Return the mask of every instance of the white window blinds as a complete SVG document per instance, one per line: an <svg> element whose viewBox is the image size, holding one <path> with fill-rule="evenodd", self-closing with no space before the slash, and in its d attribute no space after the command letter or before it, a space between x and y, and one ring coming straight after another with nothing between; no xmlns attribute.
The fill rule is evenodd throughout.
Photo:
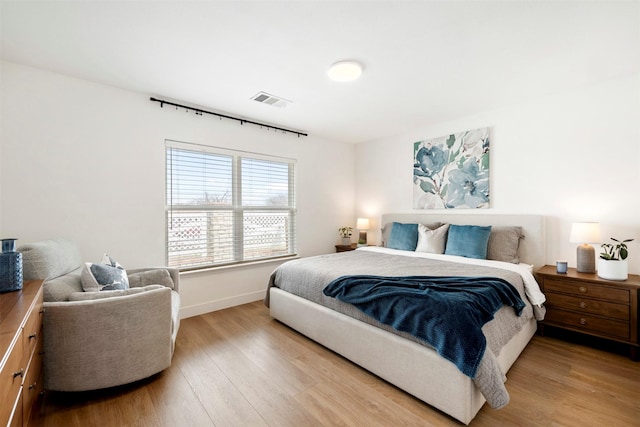
<svg viewBox="0 0 640 427"><path fill-rule="evenodd" d="M295 255L295 218L296 214L295 193L295 160L172 141L166 141L166 169L167 265L185 270Z"/></svg>

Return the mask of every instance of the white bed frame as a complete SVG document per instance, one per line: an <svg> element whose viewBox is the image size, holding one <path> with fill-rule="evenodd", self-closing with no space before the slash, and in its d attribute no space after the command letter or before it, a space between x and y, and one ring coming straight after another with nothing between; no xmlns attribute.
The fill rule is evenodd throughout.
<svg viewBox="0 0 640 427"><path fill-rule="evenodd" d="M434 350L309 301L274 287L270 289L270 310L271 316L425 402L466 424L472 420L486 401L471 379L460 372L454 364L439 356ZM525 237L520 246L521 261L531 264L536 268L544 264L544 217L533 215L421 214L388 214L382 216L381 226L392 221L408 223L432 223L438 221L453 224L508 226L518 225L523 227ZM533 318L507 343L497 358L501 368L506 373L530 340L536 330L536 323Z"/></svg>

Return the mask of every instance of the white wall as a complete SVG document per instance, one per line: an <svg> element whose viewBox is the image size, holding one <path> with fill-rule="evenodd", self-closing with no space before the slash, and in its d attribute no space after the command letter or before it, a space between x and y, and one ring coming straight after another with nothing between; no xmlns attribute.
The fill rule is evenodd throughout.
<svg viewBox="0 0 640 427"><path fill-rule="evenodd" d="M354 221L354 146L321 139L313 136L304 137L267 131L254 126L176 110L149 101L149 95L122 90L3 61L1 65L0 216L0 235L20 238L17 245L49 238L64 237L78 241L84 260L97 260L106 252L129 268L164 264L165 226L164 203L165 178L164 139L172 139L298 159L298 249L301 256L332 252L338 239L337 227ZM182 315L187 316L263 298L269 275L279 263L272 262L260 265L238 267L182 275Z"/></svg>
<svg viewBox="0 0 640 427"><path fill-rule="evenodd" d="M576 221L600 221L604 237L635 238L630 247L630 272L640 273L640 192L640 126L640 74L633 74L569 92L543 98L536 101L410 130L403 134L358 145L356 153L356 214L376 217L385 212L412 212L412 170L413 142L480 127L492 126L494 131L491 143L491 209L477 212L537 214L546 215L546 262L553 265L557 259L566 259L574 267L576 262L575 245L569 242L570 223Z"/></svg>
<svg viewBox="0 0 640 427"><path fill-rule="evenodd" d="M376 218L383 212L412 212L412 142L477 127L493 126L491 177L492 212L541 214L547 217L547 264L563 257L575 266L575 245L567 241L571 221L599 220L605 236L639 238L640 138L640 75L636 74L516 106L410 130L398 136L352 146L313 137L298 138L228 121L173 110L148 101L148 95L117 89L6 62L0 62L0 237L18 237L18 244L61 236L78 240L84 259L96 260L106 251L128 267L164 264L164 139L174 139L296 158L298 162L299 253L303 256L332 252L340 225L355 224L355 215ZM192 315L262 298L269 273L278 263L185 274L182 278L183 315ZM630 272L640 273L640 244L631 244ZM370 244L380 237L370 231Z"/></svg>

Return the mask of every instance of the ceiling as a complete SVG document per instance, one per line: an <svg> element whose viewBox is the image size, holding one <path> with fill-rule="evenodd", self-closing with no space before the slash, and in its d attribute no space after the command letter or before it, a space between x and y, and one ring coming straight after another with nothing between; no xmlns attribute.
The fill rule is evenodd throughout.
<svg viewBox="0 0 640 427"><path fill-rule="evenodd" d="M640 70L640 2L456 1L443 2L425 1L279 1L161 1L1 1L1 59L28 65L84 79L302 131L333 140L355 143L395 135L405 130L506 106ZM344 58L360 61L365 67L361 79L351 83L334 83L325 76L329 65ZM276 108L253 101L249 98L261 91L293 101L287 108Z"/></svg>

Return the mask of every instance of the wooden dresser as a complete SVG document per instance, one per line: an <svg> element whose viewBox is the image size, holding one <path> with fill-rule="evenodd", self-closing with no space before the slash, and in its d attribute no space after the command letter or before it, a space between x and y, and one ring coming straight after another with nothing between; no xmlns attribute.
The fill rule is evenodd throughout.
<svg viewBox="0 0 640 427"><path fill-rule="evenodd" d="M638 291L640 287L640 275L630 275L626 281L613 281L599 278L597 274L579 273L574 268L569 268L566 274L557 274L555 266L545 266L536 272L537 279L546 297L547 312L544 321L539 325L544 333L544 324L629 344L630 356L633 360L638 360L638 349L640 345L638 333Z"/></svg>
<svg viewBox="0 0 640 427"><path fill-rule="evenodd" d="M0 426L27 426L31 417L33 408L37 406L42 388L42 380L43 342L41 337L43 312L43 290L42 281L28 281L23 284L23 290L0 294Z"/></svg>

